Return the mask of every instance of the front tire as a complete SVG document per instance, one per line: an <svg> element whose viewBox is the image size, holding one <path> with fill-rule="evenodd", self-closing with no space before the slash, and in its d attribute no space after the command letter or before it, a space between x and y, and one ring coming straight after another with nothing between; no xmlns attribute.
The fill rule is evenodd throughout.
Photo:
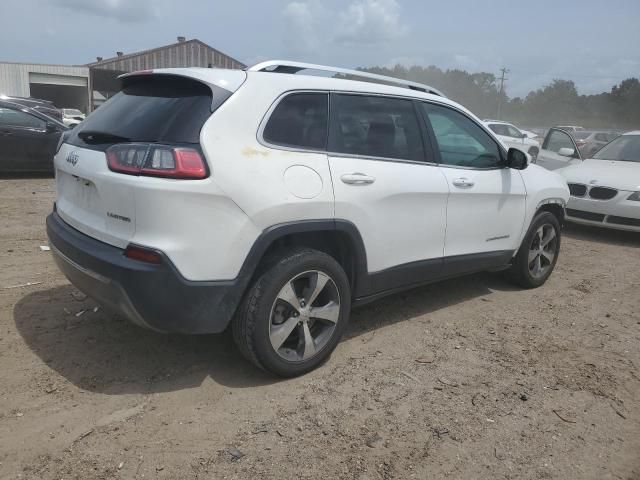
<svg viewBox="0 0 640 480"><path fill-rule="evenodd" d="M510 280L524 288L537 288L545 283L554 269L558 259L560 247L561 233L560 224L556 216L548 212L540 212L535 217L507 274Z"/></svg>
<svg viewBox="0 0 640 480"><path fill-rule="evenodd" d="M326 360L337 345L347 325L351 306L351 295L349 283L345 272L335 259L320 251L309 249L298 249L284 255L258 277L248 290L242 303L232 322L232 329L235 343L246 358L260 368L281 377L291 377L303 374L313 369Z"/></svg>

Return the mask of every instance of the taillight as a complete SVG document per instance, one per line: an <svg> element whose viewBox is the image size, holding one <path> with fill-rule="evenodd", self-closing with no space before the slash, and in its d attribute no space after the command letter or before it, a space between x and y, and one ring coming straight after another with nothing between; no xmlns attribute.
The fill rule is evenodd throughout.
<svg viewBox="0 0 640 480"><path fill-rule="evenodd" d="M147 263L156 264L160 264L162 261L162 257L156 251L133 245L128 245L125 250L124 255L129 258L139 261Z"/></svg>
<svg viewBox="0 0 640 480"><path fill-rule="evenodd" d="M140 143L127 143L114 145L105 150L109 169L115 172L133 175L152 176L181 179L202 179L207 177L207 168L200 152L192 148Z"/></svg>

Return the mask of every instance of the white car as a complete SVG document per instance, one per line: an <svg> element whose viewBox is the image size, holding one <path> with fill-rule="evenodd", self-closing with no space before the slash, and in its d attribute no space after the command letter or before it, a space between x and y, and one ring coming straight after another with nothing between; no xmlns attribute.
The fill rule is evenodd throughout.
<svg viewBox="0 0 640 480"><path fill-rule="evenodd" d="M640 232L640 131L634 131L618 137L594 154L592 158L572 164L558 171L566 178L571 194L567 207L567 219L577 223Z"/></svg>
<svg viewBox="0 0 640 480"><path fill-rule="evenodd" d="M536 133L528 130L520 129L519 130L520 132L530 139L535 139L539 137L540 136Z"/></svg>
<svg viewBox="0 0 640 480"><path fill-rule="evenodd" d="M241 70L185 68L126 74L122 77L123 89L64 138L55 157L57 200L46 224L51 247L58 266L80 290L139 325L167 332L220 333L230 325L238 348L253 364L280 376L294 376L315 368L330 355L346 328L351 307L418 285L479 271L506 270L515 282L530 289L546 282L558 258L564 210L569 193L563 177L528 163L525 153L505 147L476 116L428 86L393 78L323 66L274 61ZM350 79L308 75L311 69L348 75Z"/></svg>
<svg viewBox="0 0 640 480"><path fill-rule="evenodd" d="M566 125L568 126L557 126L553 128L555 128L563 130L569 132L575 132L584 130L584 127L580 126L570 125Z"/></svg>
<svg viewBox="0 0 640 480"><path fill-rule="evenodd" d="M516 148L528 153L534 160L537 156L539 151L540 145L537 141L532 138L523 131L511 124L506 122L491 120L485 120L485 123L496 135L504 144L508 148Z"/></svg>
<svg viewBox="0 0 640 480"><path fill-rule="evenodd" d="M86 118L84 113L77 109L72 109L65 108L61 109L62 115L62 121L66 126L71 127L75 127Z"/></svg>

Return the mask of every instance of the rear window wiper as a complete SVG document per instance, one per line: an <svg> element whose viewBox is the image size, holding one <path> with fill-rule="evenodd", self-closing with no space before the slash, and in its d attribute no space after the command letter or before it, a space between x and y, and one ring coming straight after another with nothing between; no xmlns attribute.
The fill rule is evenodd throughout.
<svg viewBox="0 0 640 480"><path fill-rule="evenodd" d="M78 133L78 137L82 139L85 143L90 144L118 143L128 142L132 141L129 138L118 135L112 134L107 132L103 132L90 130L84 130Z"/></svg>

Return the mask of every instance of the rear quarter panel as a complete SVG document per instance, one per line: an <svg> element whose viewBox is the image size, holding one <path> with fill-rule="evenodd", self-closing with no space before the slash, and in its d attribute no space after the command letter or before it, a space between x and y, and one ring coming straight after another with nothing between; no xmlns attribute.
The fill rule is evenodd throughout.
<svg viewBox="0 0 640 480"><path fill-rule="evenodd" d="M271 106L287 90L287 76L277 75L279 81L267 81L251 82L251 75L243 86L215 112L202 129L201 143L209 164L213 181L244 211L259 231L284 222L315 219L332 219L334 215L334 195L327 155L323 153L292 151L282 148L265 146L258 141L258 132L261 122ZM311 179L316 179L311 187L304 184ZM295 166L293 174L289 168Z"/></svg>

